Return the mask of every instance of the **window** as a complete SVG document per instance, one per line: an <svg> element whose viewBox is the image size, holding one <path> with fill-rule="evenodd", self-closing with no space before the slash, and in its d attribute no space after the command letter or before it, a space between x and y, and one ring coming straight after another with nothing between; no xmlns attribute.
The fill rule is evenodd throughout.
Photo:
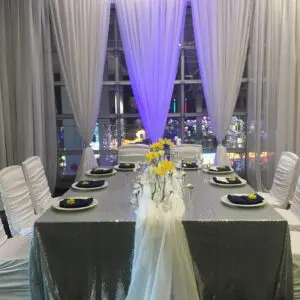
<svg viewBox="0 0 300 300"><path fill-rule="evenodd" d="M115 11L112 7L109 30L108 41L99 117L91 145L101 165L109 165L117 163L117 149L121 144L135 141L146 140L146 135L136 105L130 83L118 27ZM206 160L213 161L216 145L216 140L207 111L198 63L193 30L191 9L188 7L187 11L178 69L174 85L164 136L182 143L202 143ZM74 175L78 167L82 150L82 142L77 131L65 88L60 77L59 66L55 48L53 52L57 122L58 162L58 170L60 178L69 175ZM247 117L246 111L248 82L247 77L247 68L245 68L240 91L231 124L224 141L234 165L240 173L244 173L246 153L245 149Z"/></svg>

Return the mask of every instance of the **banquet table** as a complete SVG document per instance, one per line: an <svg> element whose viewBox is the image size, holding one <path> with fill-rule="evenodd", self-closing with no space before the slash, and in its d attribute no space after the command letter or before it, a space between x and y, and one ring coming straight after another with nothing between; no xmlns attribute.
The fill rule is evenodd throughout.
<svg viewBox="0 0 300 300"><path fill-rule="evenodd" d="M185 199L186 207L183 222L193 261L200 294L204 300L227 300L244 299L248 300L285 299L293 299L291 250L288 223L269 205L257 208L245 209L228 207L220 202L221 196L231 193L248 193L253 191L249 185L231 188L218 187L202 180L197 172L187 172L185 183L192 183L194 187L190 198L187 193ZM135 223L135 206L130 204L129 200L132 193L130 182L135 174L120 173L106 179L110 183L106 189L87 193L70 189L64 196L75 196L88 195L97 198L100 203L95 207L87 210L75 212L66 212L49 209L35 222L30 257L30 278L32 299L73 299L125 299L129 284L134 245Z"/></svg>

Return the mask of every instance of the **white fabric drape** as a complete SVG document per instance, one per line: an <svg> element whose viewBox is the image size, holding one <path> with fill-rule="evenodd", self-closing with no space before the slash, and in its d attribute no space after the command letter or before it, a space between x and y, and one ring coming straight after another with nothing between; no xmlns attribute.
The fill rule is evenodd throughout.
<svg viewBox="0 0 300 300"><path fill-rule="evenodd" d="M251 36L248 66L248 127L247 146L249 159L247 173L249 183L259 191L269 190L272 184L275 167L282 151L286 150L294 152L296 148L294 143L299 132L295 124L298 118L296 113L300 106L294 101L295 93L295 31L296 1L274 0L261 0L255 2L255 6Z"/></svg>
<svg viewBox="0 0 300 300"><path fill-rule="evenodd" d="M93 151L90 146L97 119L99 113L101 92L106 51L109 22L110 8L110 0L50 0L53 23L53 29L55 37L62 74L65 82L71 107L73 111L77 129L84 143L84 148L76 178L82 177L85 171L97 166L97 163Z"/></svg>
<svg viewBox="0 0 300 300"><path fill-rule="evenodd" d="M116 0L116 8L118 20L126 62L137 107L147 134L153 143L163 136L174 86L174 82L177 70L180 48L180 40L183 24L186 4L184 0L162 0L158 1L154 0Z"/></svg>
<svg viewBox="0 0 300 300"><path fill-rule="evenodd" d="M231 165L226 150L221 144L229 127L240 87L241 80L244 68L247 51L253 4L253 0L235 1L237 0L191 0L195 38L201 76L208 112L212 122L212 127L216 135L218 145L215 160L215 165Z"/></svg>
<svg viewBox="0 0 300 300"><path fill-rule="evenodd" d="M0 109L0 169L11 164L19 164L29 156L37 155L42 158L52 190L56 180L56 123L53 81L52 60L48 6L46 1L31 0L27 1L10 1L0 0Z"/></svg>
<svg viewBox="0 0 300 300"><path fill-rule="evenodd" d="M137 216L135 234L135 242L134 255L131 278L131 282L126 300L155 300L159 299L168 300L195 300L200 299L197 288L195 275L191 256L184 228L181 220L185 210L185 206L182 197L179 182L174 182L172 189L174 192L171 198L171 208L167 211L164 210L161 204L157 205L151 198L149 183L146 179L144 182L145 186L143 195L139 203L139 207L137 210Z"/></svg>

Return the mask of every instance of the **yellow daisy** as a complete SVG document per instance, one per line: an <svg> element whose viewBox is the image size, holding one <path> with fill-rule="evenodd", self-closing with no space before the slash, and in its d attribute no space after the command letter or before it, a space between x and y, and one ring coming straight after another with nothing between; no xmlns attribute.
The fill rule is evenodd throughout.
<svg viewBox="0 0 300 300"><path fill-rule="evenodd" d="M161 160L160 167L166 170L167 171L171 171L175 168L175 164L172 162L167 160L163 160L162 162Z"/></svg>
<svg viewBox="0 0 300 300"><path fill-rule="evenodd" d="M162 176L164 176L166 173L166 169L165 169L161 167L152 167L153 172L157 175Z"/></svg>

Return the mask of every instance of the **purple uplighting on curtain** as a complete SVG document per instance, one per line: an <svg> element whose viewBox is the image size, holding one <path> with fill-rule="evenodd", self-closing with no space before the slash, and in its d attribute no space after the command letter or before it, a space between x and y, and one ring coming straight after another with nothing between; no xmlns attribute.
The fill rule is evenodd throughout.
<svg viewBox="0 0 300 300"><path fill-rule="evenodd" d="M148 0L141 1L137 0L116 0L116 7L117 14L123 46L126 62L137 107L147 134L153 143L163 136L166 123L176 75L180 50L180 44L181 34L184 22L186 1L178 0L162 0L158 1Z"/></svg>

